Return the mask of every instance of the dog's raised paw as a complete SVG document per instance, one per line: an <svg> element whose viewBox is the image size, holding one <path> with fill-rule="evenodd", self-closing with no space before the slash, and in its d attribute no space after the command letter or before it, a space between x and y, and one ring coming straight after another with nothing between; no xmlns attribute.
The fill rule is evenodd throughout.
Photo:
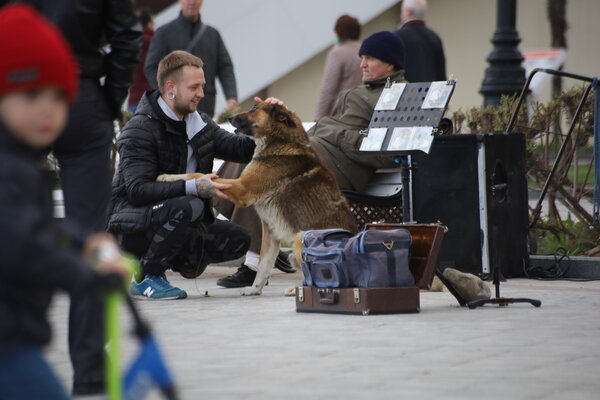
<svg viewBox="0 0 600 400"><path fill-rule="evenodd" d="M253 286L249 286L251 287L245 287L241 289L240 294L243 296L256 296L261 295L262 291L257 288Z"/></svg>
<svg viewBox="0 0 600 400"><path fill-rule="evenodd" d="M166 174L162 174L157 177L156 181L163 182L169 181L168 180L168 175Z"/></svg>

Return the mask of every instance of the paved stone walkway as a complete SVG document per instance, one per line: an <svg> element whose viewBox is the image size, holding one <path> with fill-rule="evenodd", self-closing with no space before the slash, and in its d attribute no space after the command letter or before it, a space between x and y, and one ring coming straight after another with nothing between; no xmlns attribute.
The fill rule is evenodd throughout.
<svg viewBox="0 0 600 400"><path fill-rule="evenodd" d="M232 272L230 267L210 267L198 280L185 280L174 274L168 274L171 281L188 292L188 299L175 301L137 301L141 312L150 321L178 385L182 399L473 399L598 399L600 391L600 282L544 281L513 279L502 284L502 295L506 297L530 297L543 301L540 309L521 303L505 307L489 306L473 310L461 307L448 292L421 292L421 313L372 316L295 313L295 298L281 296L285 287L301 280L301 274L284 274L276 270L261 297L240 297L237 289L223 289L216 286L215 280ZM71 370L66 349L66 324L68 299L62 294L54 302L50 313L56 335L47 355L63 380L69 383ZM131 359L137 345L131 335L124 333L124 359ZM128 315L124 312L123 325L130 326ZM203 297L206 290L211 297ZM154 393L150 398L160 398Z"/></svg>

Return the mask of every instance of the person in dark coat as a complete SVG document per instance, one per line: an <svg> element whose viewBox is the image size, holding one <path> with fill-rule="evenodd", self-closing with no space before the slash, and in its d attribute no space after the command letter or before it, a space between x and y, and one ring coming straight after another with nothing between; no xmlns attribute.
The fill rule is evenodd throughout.
<svg viewBox="0 0 600 400"><path fill-rule="evenodd" d="M405 67L405 77L408 82L420 82L441 81L446 80L446 67L445 56L442 41L436 33L425 25L424 19L427 6L426 0L403 0L401 7L401 19L402 27L395 32L402 40L404 44L405 52L404 69Z"/></svg>
<svg viewBox="0 0 600 400"><path fill-rule="evenodd" d="M110 188L113 171L111 157L114 129L113 120L121 118L121 109L131 85L141 43L141 27L133 9L132 0L24 0L43 14L60 29L71 47L79 67L80 86L75 101L69 112L68 122L51 149L60 166L60 182L64 197L65 217L71 224L77 224L81 230L87 234L106 231L110 198ZM104 392L104 329L103 302L99 296L86 296L71 297L69 320L69 347L73 370L73 394L78 395L98 394Z"/></svg>
<svg viewBox="0 0 600 400"><path fill-rule="evenodd" d="M204 23L201 18L200 10L204 0L179 0L181 11L176 19L158 28L151 42L144 68L146 76L151 85L154 89L158 88L157 75L158 64L163 57L175 50L184 50L200 58L204 63L204 71L206 82L204 90L205 95L198 105L198 111L212 117L215 112L216 88L215 79L218 77L224 92L228 108L233 110L238 106L237 95L237 88L232 61L219 32L215 28Z"/></svg>
<svg viewBox="0 0 600 400"><path fill-rule="evenodd" d="M216 220L212 211L211 196L226 197L221 191L231 186L212 182L216 175L212 174L214 158L239 162L250 162L255 146L253 139L236 135L220 128L207 114L196 112L197 104L202 98L205 81L201 59L181 50L170 53L158 65L159 90L148 91L143 96L133 117L125 126L117 142L120 161L113 183L113 209L108 228L117 235L122 246L140 257L143 277L131 283L130 294L148 299L181 299L187 296L186 292L170 285L164 271L171 269L188 278L194 278L202 273L209 263L226 261L238 258L245 254L249 245L249 235L244 229L227 221ZM196 173L206 173L202 178L169 182L156 182L157 177L162 174Z"/></svg>
<svg viewBox="0 0 600 400"><path fill-rule="evenodd" d="M68 109L75 99L77 91L77 67L68 45L58 30L27 5L10 5L0 9L0 36L11 40L0 40L0 166L0 295L0 397L13 400L45 399L62 400L70 397L44 358L42 348L49 343L51 334L46 314L54 292L61 290L80 297L102 288L103 280L100 273L115 272L125 275L123 269L116 263L98 260L95 271L89 262L91 256L104 246L116 247L115 239L105 233L89 234L75 226L69 228L53 217L51 172L45 167L47 149L61 132L67 120ZM88 262L82 258L83 253L87 255Z"/></svg>
<svg viewBox="0 0 600 400"><path fill-rule="evenodd" d="M143 29L143 39L139 58L140 62L137 66L135 71L133 83L130 88L128 102L128 111L134 112L144 92L152 88L151 87L144 73L144 64L150 43L154 34L154 21L151 14L148 10L143 9L139 11L139 19Z"/></svg>

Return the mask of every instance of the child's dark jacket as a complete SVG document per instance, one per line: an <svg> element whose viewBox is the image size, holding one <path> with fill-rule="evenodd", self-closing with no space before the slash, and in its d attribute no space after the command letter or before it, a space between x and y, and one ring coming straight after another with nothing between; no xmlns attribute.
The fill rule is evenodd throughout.
<svg viewBox="0 0 600 400"><path fill-rule="evenodd" d="M48 173L42 168L45 155L42 151L35 150L25 145L9 134L6 127L0 123L0 354L26 346L40 346L49 342L50 329L46 316L53 292L58 288L71 293L81 293L92 289L98 280L98 275L80 257L78 247L72 236L58 226L52 215L53 208ZM81 245L83 238L79 237L77 241Z"/></svg>

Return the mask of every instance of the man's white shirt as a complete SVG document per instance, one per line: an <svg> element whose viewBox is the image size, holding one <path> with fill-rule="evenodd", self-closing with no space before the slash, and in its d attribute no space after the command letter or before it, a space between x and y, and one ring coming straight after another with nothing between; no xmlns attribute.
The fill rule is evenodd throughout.
<svg viewBox="0 0 600 400"><path fill-rule="evenodd" d="M184 119L186 124L187 144L187 156L186 173L192 173L196 172L197 165L197 161L194 156L191 141L193 137L207 125L198 112L194 110L194 112L187 114ZM167 117L175 121L181 121L174 112L159 95L158 104ZM186 194L196 196L198 195L196 187L195 180L191 179L186 181Z"/></svg>

